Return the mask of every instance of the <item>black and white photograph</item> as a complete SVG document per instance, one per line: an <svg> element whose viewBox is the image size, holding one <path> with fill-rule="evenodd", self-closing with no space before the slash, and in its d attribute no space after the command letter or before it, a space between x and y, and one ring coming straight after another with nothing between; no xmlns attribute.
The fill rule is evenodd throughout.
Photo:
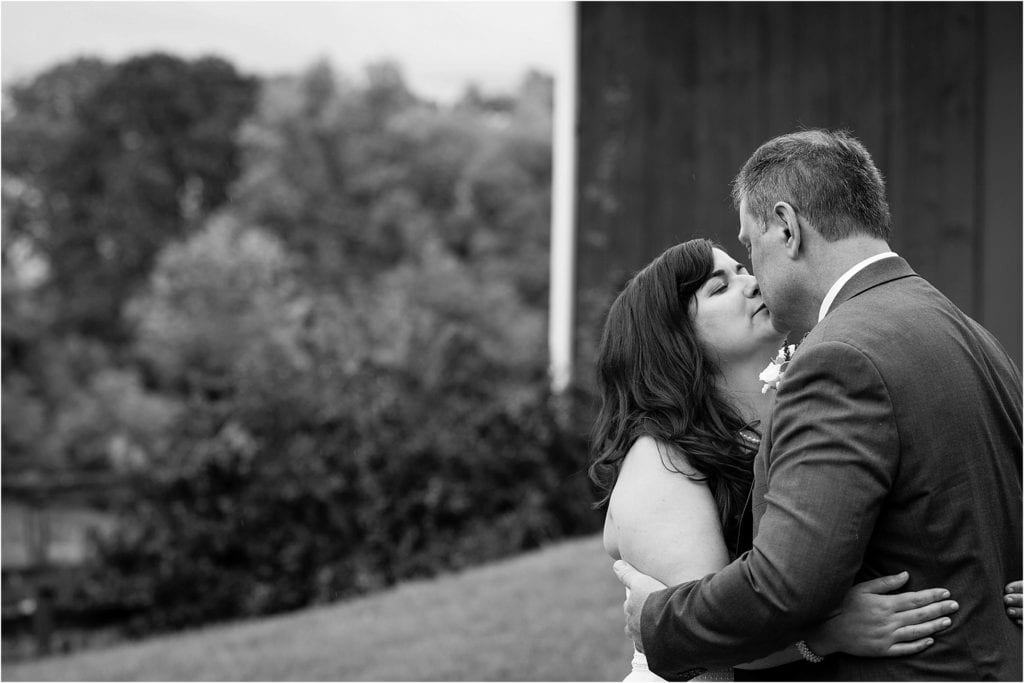
<svg viewBox="0 0 1024 683"><path fill-rule="evenodd" d="M2 366L0 445L3 681L1022 681L1024 606L1021 365L1024 348L1024 2L572 2L564 0L4 0L0 1Z"/></svg>

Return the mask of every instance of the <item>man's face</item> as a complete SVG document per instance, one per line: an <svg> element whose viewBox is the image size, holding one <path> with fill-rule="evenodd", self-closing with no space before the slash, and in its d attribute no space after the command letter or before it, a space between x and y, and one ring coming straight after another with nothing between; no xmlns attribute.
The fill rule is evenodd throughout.
<svg viewBox="0 0 1024 683"><path fill-rule="evenodd" d="M742 198L739 209L740 227L738 238L747 250L753 273L757 278L764 302L773 315L773 322L780 323L776 314L777 304L781 303L781 287L777 287L777 279L781 274L778 259L783 255L775 253L779 248L774 249L760 221L750 212L746 198Z"/></svg>
<svg viewBox="0 0 1024 683"><path fill-rule="evenodd" d="M738 239L746 249L753 271L757 276L763 294L766 288L764 279L767 273L762 272L764 268L763 231L759 220L751 214L746 198L742 198L739 209L740 227Z"/></svg>

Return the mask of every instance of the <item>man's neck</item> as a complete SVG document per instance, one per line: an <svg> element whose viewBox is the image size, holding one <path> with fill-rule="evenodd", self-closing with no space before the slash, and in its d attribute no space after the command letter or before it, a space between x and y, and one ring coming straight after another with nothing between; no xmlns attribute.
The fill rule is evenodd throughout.
<svg viewBox="0 0 1024 683"><path fill-rule="evenodd" d="M813 309L816 318L818 309L832 285L848 270L867 258L890 251L890 247L884 239L866 236L856 236L829 243L824 243L818 248L819 253L814 268L814 284L813 297L816 303Z"/></svg>
<svg viewBox="0 0 1024 683"><path fill-rule="evenodd" d="M790 341L798 341L816 325L821 304L834 283L852 267L866 259L891 250L888 243L882 239L861 235L828 243L812 232L809 241L805 241L804 262L800 274L800 286L787 292L787 315L784 321L790 332L789 337Z"/></svg>

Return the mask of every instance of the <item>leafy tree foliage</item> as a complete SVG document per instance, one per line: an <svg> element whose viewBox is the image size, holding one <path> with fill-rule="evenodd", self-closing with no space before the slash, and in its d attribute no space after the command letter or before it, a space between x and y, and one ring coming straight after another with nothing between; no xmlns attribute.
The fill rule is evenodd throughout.
<svg viewBox="0 0 1024 683"><path fill-rule="evenodd" d="M570 427L547 389L545 335L550 189L551 79L531 72L513 95L488 98L472 87L455 107L439 107L414 96L394 63L372 64L357 83L319 62L300 75L266 80L248 117L254 85L219 60L184 61L157 54L112 66L88 61L57 68L17 91L10 161L5 148L4 191L17 198L12 242L5 242L4 311L15 323L4 330L4 426L5 465L14 457L114 468L134 482L115 535L99 543L99 563L81 592L93 607L139 610L138 631L290 609L489 559L594 528L582 430ZM44 147L44 162L30 162L36 121L67 150ZM92 87L71 90L75 70L94 75Z"/></svg>
<svg viewBox="0 0 1024 683"><path fill-rule="evenodd" d="M188 62L169 55L153 54L110 65L92 59L55 67L29 83L11 88L6 97L11 114L5 114L3 133L3 171L21 185L6 241L25 240L47 265L47 284L57 292L60 310L56 320L61 329L115 342L121 337L120 312L126 297L145 279L158 249L189 232L207 212L225 201L227 188L239 170L234 135L239 122L252 108L257 84L220 59L206 58Z"/></svg>
<svg viewBox="0 0 1024 683"><path fill-rule="evenodd" d="M238 173L237 126L254 104L257 84L220 59L208 58L190 62L156 53L114 64L86 58L57 66L5 92L3 140L3 445L7 468L105 468L123 452L149 448L136 442L149 432L147 424L166 425L177 398L147 395L147 378L125 364L123 349L129 341L122 314L124 303L145 280L161 247L196 229L209 211L225 201L228 186ZM94 376L121 378L149 409L144 426L114 422L101 387L108 384ZM163 426L150 435L157 440Z"/></svg>
<svg viewBox="0 0 1024 683"><path fill-rule="evenodd" d="M368 86L362 90L335 77L327 64L319 64L302 77L282 79L266 85L262 106L243 131L247 169L236 187L235 202L248 222L268 228L292 249L307 258L312 272L329 280L365 278L421 250L432 240L467 264L514 283L536 308L546 304L547 232L550 198L551 79L535 73L526 76L516 105L499 112L486 102L465 101L455 108L444 109L413 99L390 64L371 68Z"/></svg>

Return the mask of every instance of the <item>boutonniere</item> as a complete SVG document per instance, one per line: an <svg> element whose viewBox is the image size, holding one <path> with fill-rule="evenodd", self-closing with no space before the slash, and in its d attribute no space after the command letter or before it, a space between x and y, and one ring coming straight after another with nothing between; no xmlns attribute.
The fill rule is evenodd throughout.
<svg viewBox="0 0 1024 683"><path fill-rule="evenodd" d="M782 347L777 354L765 369L760 373L759 378L764 384L762 388L762 394L766 394L771 388L777 391L780 387L789 364L796 349L796 344L789 344Z"/></svg>

